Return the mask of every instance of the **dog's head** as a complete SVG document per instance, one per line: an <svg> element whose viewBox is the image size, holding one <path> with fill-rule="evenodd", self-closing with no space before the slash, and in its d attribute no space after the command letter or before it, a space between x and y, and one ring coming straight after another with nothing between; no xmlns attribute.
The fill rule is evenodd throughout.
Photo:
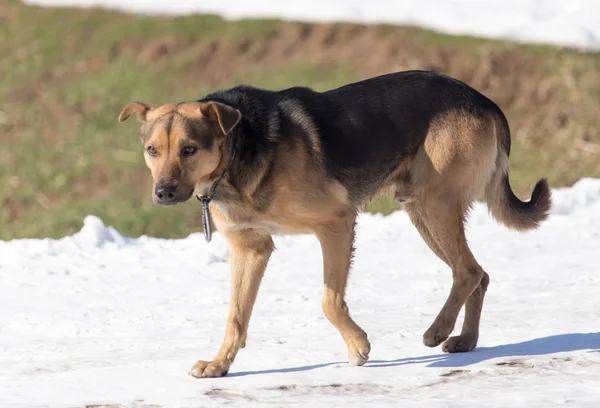
<svg viewBox="0 0 600 408"><path fill-rule="evenodd" d="M223 157L223 148L226 137L238 123L241 118L240 112L232 107L216 102L190 102L154 107L144 102L132 102L125 107L119 117L119 122L124 122L135 113L141 122L141 137L144 149L144 156L153 178L153 203L160 205L172 205L188 200L198 187L209 182L219 168Z"/></svg>

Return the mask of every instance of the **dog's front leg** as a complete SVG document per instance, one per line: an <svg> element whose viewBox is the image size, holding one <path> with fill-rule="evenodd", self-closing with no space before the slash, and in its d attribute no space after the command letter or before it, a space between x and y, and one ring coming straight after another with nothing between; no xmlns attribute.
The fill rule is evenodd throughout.
<svg viewBox="0 0 600 408"><path fill-rule="evenodd" d="M370 349L370 344L364 331L350 317L349 310L344 299L346 286L350 267L353 249L355 217L347 219L342 219L321 226L316 234L321 244L324 263L324 293L322 306L324 313L328 319L341 334L347 345L350 365L362 365L368 360Z"/></svg>
<svg viewBox="0 0 600 408"><path fill-rule="evenodd" d="M198 361L192 368L189 374L195 377L220 377L226 375L239 349L245 346L248 326L252 310L263 275L274 246L271 236L252 230L245 230L233 232L226 232L225 235L229 243L231 251L231 294L229 314L225 337L220 349L213 361Z"/></svg>

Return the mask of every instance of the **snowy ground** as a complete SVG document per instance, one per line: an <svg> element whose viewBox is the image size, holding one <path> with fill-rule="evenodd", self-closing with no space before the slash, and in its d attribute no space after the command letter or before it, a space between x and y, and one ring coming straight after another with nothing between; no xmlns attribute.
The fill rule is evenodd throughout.
<svg viewBox="0 0 600 408"><path fill-rule="evenodd" d="M321 314L321 257L317 241L311 236L281 237L265 277L251 323L248 345L241 351L228 377L220 379L194 379L186 374L195 360L212 358L223 337L228 297L228 251L220 234L208 245L199 233L182 240L123 237L94 217L88 217L80 233L58 240L18 240L0 243L0 407L82 407L93 404L121 404L125 406L212 407L227 403L244 407L309 405L319 407L401 406L406 407L542 407L567 404L578 407L598 407L600 392L600 180L585 179L571 189L555 190L554 215L537 231L520 235L492 222L483 206L476 206L467 235L476 256L492 278L484 308L480 347L468 354L448 355L422 345L421 336L441 307L451 286L450 270L432 255L402 211L387 217L365 215L360 219L356 259L349 287L348 303L355 318L369 334L372 346L371 361L364 367L349 367L343 340Z"/></svg>
<svg viewBox="0 0 600 408"><path fill-rule="evenodd" d="M291 1L256 0L251 1L229 0L181 0L176 2L160 0L25 0L26 3L44 5L79 6L99 6L135 12L172 14L207 13L218 14L230 19L265 17L310 21L344 21L370 23L411 24L454 34L465 34L527 42L539 42L595 49L600 49L600 1L596 0L386 0L313 0Z"/></svg>

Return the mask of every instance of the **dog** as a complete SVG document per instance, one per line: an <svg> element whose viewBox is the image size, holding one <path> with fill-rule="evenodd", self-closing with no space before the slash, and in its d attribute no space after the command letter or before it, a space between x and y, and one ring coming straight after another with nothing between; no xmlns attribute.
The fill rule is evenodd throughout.
<svg viewBox="0 0 600 408"><path fill-rule="evenodd" d="M213 361L198 361L189 372L193 377L219 377L227 374L239 350L245 346L249 321L264 271L274 248L273 234L315 234L321 245L324 264L323 313L345 340L350 365L361 366L369 359L370 345L367 335L351 317L344 296L352 257L357 214L374 197L391 194L403 207L428 247L452 269L453 283L447 301L423 337L424 344L450 353L471 351L477 345L482 304L490 280L469 249L465 236L465 218L473 202L482 195L495 220L518 232L534 229L549 216L552 195L545 177L536 183L530 200L524 203L513 192L509 184L508 167L511 144L508 120L496 104L464 82L430 71L404 71L371 78L324 92L300 86L274 92L244 85L216 92L195 101L157 106L135 101L125 106L118 119L122 123L135 113L140 122L145 161L153 177L153 202L158 205L175 205L199 194L218 231L226 238L231 250L231 300L224 341ZM459 312L465 305L465 318L461 333L451 338Z"/></svg>

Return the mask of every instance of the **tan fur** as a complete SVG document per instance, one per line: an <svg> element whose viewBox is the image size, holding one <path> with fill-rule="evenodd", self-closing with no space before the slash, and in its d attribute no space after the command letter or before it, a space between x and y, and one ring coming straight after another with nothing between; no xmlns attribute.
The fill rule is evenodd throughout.
<svg viewBox="0 0 600 408"><path fill-rule="evenodd" d="M551 196L546 179L540 180L536 185L531 199L538 202L537 206L530 212L520 210L509 205L510 201L508 195L512 193L508 185L508 157L505 151L498 145L498 155L494 172L485 190L485 197L489 210L496 220L513 229L520 231L525 231L536 228L548 217L551 205ZM509 133L508 124L499 118L495 118L494 122L499 145L503 139L509 138ZM536 200L536 195L541 198Z"/></svg>
<svg viewBox="0 0 600 408"><path fill-rule="evenodd" d="M367 361L370 350L370 344L365 333L352 319L349 314L349 310L344 300L347 281L353 249L355 217L347 217L334 220L321 226L315 233L322 246L324 269L324 292L322 306L325 316L340 333L347 345L349 362L353 365L362 365Z"/></svg>
<svg viewBox="0 0 600 408"><path fill-rule="evenodd" d="M196 377L218 377L227 373L239 350L245 346L247 331L252 309L255 302L260 284L274 245L270 235L255 229L247 229L240 231L225 231L224 234L229 243L231 251L231 287L230 308L225 337L220 349L212 361L199 361L192 367L190 374Z"/></svg>
<svg viewBox="0 0 600 408"><path fill-rule="evenodd" d="M296 104L285 102L280 103L280 104L285 113L306 133L310 142L310 147L319 157L322 153L320 140L314 123L311 117L307 115L301 107Z"/></svg>
<svg viewBox="0 0 600 408"><path fill-rule="evenodd" d="M151 105L147 104L143 102L136 101L129 104L124 108L119 117L119 121L122 122L126 121L131 115L135 113L139 121L144 122L147 118L146 119L147 112L151 109Z"/></svg>
<svg viewBox="0 0 600 408"><path fill-rule="evenodd" d="M337 181L325 179L323 171L312 166L308 160L307 151L301 143L296 143L287 147L276 160L274 173L273 188L275 194L271 202L267 213L259 212L250 204L244 201L239 202L226 206L216 203L211 203L223 216L215 219L216 228L230 229L235 225L263 225L266 230L277 230L286 234L305 233L315 233L321 224L339 218L339 214L355 214L348 202L346 189ZM253 189L256 183L252 183Z"/></svg>
<svg viewBox="0 0 600 408"><path fill-rule="evenodd" d="M286 138L279 149L270 170L268 206L259 210L258 188L265 188L266 164L250 170L252 179L241 192L234 189L225 177L219 186L224 198L210 203L214 223L229 242L232 253L232 279L230 311L224 341L213 362L199 361L190 372L195 377L214 377L226 374L239 349L244 346L250 317L260 283L273 247L272 234L315 233L323 250L324 274L323 312L347 343L349 362L360 366L367 361L370 347L366 334L351 318L344 298L353 247L356 212L366 202L352 202L347 187L328 177L323 167L308 159L316 153L322 163L323 158L318 136L310 118L289 106L297 131L308 135L309 145L300 138ZM445 341L443 349L450 352L468 351L474 348L478 340L480 315L489 277L476 261L467 244L464 228L466 214L478 194L487 187L487 196L495 215L503 222L515 218L501 212L504 205L492 197L507 170L507 154L501 151L501 135L495 116L476 117L463 112L451 112L441 116L431 125L424 143L415 155L402 160L395 171L383 184L376 194L390 194L403 203L413 223L432 251L452 269L453 282L449 297L423 339L426 345L435 346ZM199 152L193 160L183 161L171 153L159 159L146 157L155 182L165 178L173 178L203 194L226 169L227 150L223 135L228 129L219 113L213 118L206 114L208 108L193 102L148 109L143 105L127 106L121 116L125 118L138 110L145 119L143 129L151 129L143 137L145 145L154 144L160 149L189 142L183 117L205 120L207 136L213 131L214 143L210 151ZM460 335L449 338L461 308L466 304L465 321ZM165 117L176 111L182 115L172 121L170 135L165 132ZM220 131L210 124L219 121ZM228 112L229 117L235 119L235 112Z"/></svg>

